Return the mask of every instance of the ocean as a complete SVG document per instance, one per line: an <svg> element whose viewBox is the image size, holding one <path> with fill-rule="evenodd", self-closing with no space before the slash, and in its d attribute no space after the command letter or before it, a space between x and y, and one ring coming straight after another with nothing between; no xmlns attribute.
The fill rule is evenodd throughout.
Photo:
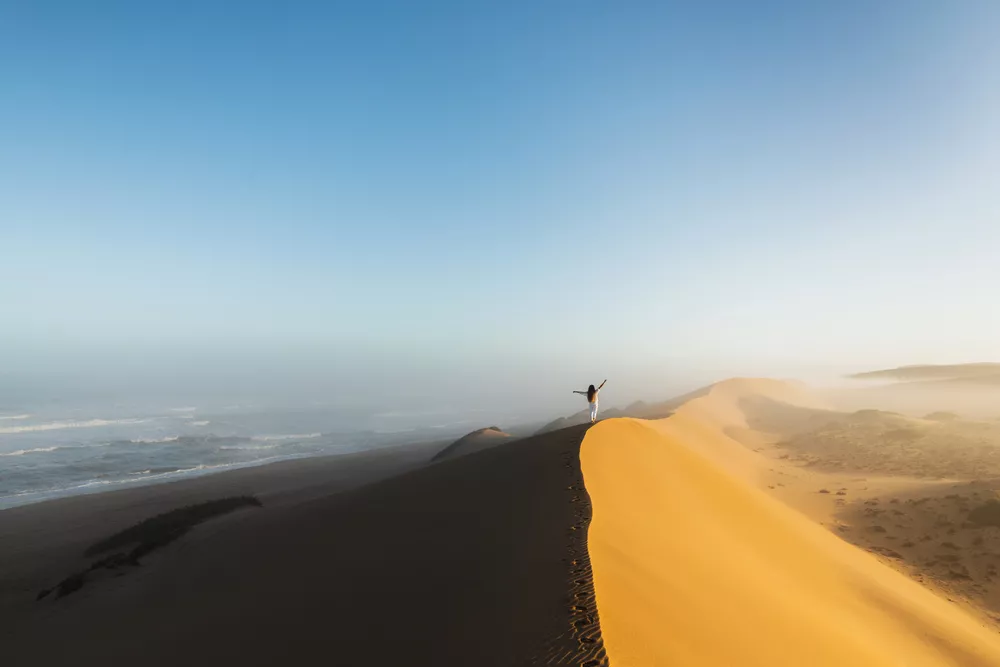
<svg viewBox="0 0 1000 667"><path fill-rule="evenodd" d="M59 497L169 481L282 460L356 452L411 442L453 438L488 424L476 422L475 415L440 412L361 412L325 408L267 409L236 405L206 410L193 406L175 406L137 412L124 412L115 408L0 412L0 510Z"/></svg>

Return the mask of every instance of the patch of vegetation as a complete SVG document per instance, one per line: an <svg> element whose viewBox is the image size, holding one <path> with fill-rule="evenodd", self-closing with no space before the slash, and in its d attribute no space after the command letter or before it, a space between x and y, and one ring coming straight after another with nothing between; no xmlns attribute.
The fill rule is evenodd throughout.
<svg viewBox="0 0 1000 667"><path fill-rule="evenodd" d="M176 540L196 525L209 519L246 506L262 507L262 503L254 496L240 496L221 499L188 506L152 517L96 543L86 550L85 555L91 556L118 548L134 545L132 549L111 554L95 561L85 570L72 574L53 587L39 592L36 601L46 598L54 591L56 600L77 591L86 584L89 576L100 569L113 570L124 567L136 567L141 565L140 559L151 552Z"/></svg>
<svg viewBox="0 0 1000 667"><path fill-rule="evenodd" d="M908 428L899 428L886 431L883 435L884 440L889 443L910 443L920 438L922 434L919 430Z"/></svg>
<svg viewBox="0 0 1000 667"><path fill-rule="evenodd" d="M209 519L235 510L241 507L251 506L262 507L261 503L255 496L237 496L190 505L155 516L97 542L86 550L85 555L91 556L135 544L139 545L132 552L139 552L137 557L146 554L179 538L196 525Z"/></svg>
<svg viewBox="0 0 1000 667"><path fill-rule="evenodd" d="M892 558L897 559L903 559L902 555L895 551L886 547L874 546L869 548L870 551Z"/></svg>
<svg viewBox="0 0 1000 667"><path fill-rule="evenodd" d="M990 526L995 526L1000 527L1000 500L993 499L971 510L968 515L969 522L981 527Z"/></svg>

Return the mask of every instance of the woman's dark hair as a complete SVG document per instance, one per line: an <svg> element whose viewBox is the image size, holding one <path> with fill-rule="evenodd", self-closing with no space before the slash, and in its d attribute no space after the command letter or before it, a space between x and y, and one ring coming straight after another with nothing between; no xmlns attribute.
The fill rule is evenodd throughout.
<svg viewBox="0 0 1000 667"><path fill-rule="evenodd" d="M594 385L590 384L587 393L587 398L589 402L593 402L597 391Z"/></svg>

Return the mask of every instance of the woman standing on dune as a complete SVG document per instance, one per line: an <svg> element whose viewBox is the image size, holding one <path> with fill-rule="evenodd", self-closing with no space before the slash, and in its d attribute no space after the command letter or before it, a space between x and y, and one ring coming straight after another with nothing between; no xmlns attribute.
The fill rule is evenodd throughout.
<svg viewBox="0 0 1000 667"><path fill-rule="evenodd" d="M599 392L603 387L607 380L606 379L596 388L592 383L589 387L587 391L574 391L573 393L581 394L586 396L590 407L590 419L592 424L596 422L598 410L598 398Z"/></svg>

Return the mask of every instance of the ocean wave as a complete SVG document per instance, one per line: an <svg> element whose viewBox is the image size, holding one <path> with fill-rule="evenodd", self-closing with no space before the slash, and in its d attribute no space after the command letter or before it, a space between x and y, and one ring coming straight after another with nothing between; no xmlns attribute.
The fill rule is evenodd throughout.
<svg viewBox="0 0 1000 667"><path fill-rule="evenodd" d="M34 453L50 452L63 448L56 446L47 447L28 449L23 449L4 453L0 453L0 456L19 456Z"/></svg>
<svg viewBox="0 0 1000 667"><path fill-rule="evenodd" d="M149 419L93 419L82 421L62 421L18 426L4 427L0 427L0 434L13 434L30 432L82 428L90 428L113 425L126 425L146 423Z"/></svg>
<svg viewBox="0 0 1000 667"><path fill-rule="evenodd" d="M298 434L276 435L269 435L253 436L251 440L264 442L290 440L295 439L300 440L317 438L322 436L322 433L310 433L308 434Z"/></svg>
<svg viewBox="0 0 1000 667"><path fill-rule="evenodd" d="M164 472L143 477L138 477L148 471L141 471L127 478L106 480L100 479L94 479L70 486L45 489L39 489L19 492L6 497L14 497L30 495L49 495L67 493L94 487L129 484L141 481L163 478L205 470L233 467L233 464L221 464L217 465L200 465L188 468L177 468Z"/></svg>
<svg viewBox="0 0 1000 667"><path fill-rule="evenodd" d="M174 466L161 466L139 471L127 473L131 476L144 475L156 475L172 473L181 471L185 469ZM191 468L187 470L194 470L200 468Z"/></svg>
<svg viewBox="0 0 1000 667"><path fill-rule="evenodd" d="M167 437L144 439L133 439L127 441L134 444L157 444L170 442L174 442L179 440L179 436L171 436Z"/></svg>
<svg viewBox="0 0 1000 667"><path fill-rule="evenodd" d="M0 421L11 420L21 420L29 418L32 415L28 414L19 414L15 415L0 416Z"/></svg>
<svg viewBox="0 0 1000 667"><path fill-rule="evenodd" d="M218 449L225 451L250 451L269 450L282 446L279 444L274 444L272 445L250 446L223 446Z"/></svg>
<svg viewBox="0 0 1000 667"><path fill-rule="evenodd" d="M151 480L166 480L213 473L215 471L253 467L280 460L288 460L302 458L298 455L293 456L271 456L252 461L211 465L200 465L157 473L155 469L128 474L125 478L108 480L100 479L93 479L82 483L69 486L44 489L37 489L22 491L5 496L0 496L0 509L8 508L42 499L73 495L99 489L104 487L145 483Z"/></svg>
<svg viewBox="0 0 1000 667"><path fill-rule="evenodd" d="M192 426L196 426L200 427L202 426L206 426L210 424L210 421L194 421L190 422L191 427Z"/></svg>
<svg viewBox="0 0 1000 667"><path fill-rule="evenodd" d="M283 446L284 442L276 442L276 443L264 445L249 445L241 446L237 445L227 446L220 446L218 450L230 450L251 451L268 450L277 448Z"/></svg>

